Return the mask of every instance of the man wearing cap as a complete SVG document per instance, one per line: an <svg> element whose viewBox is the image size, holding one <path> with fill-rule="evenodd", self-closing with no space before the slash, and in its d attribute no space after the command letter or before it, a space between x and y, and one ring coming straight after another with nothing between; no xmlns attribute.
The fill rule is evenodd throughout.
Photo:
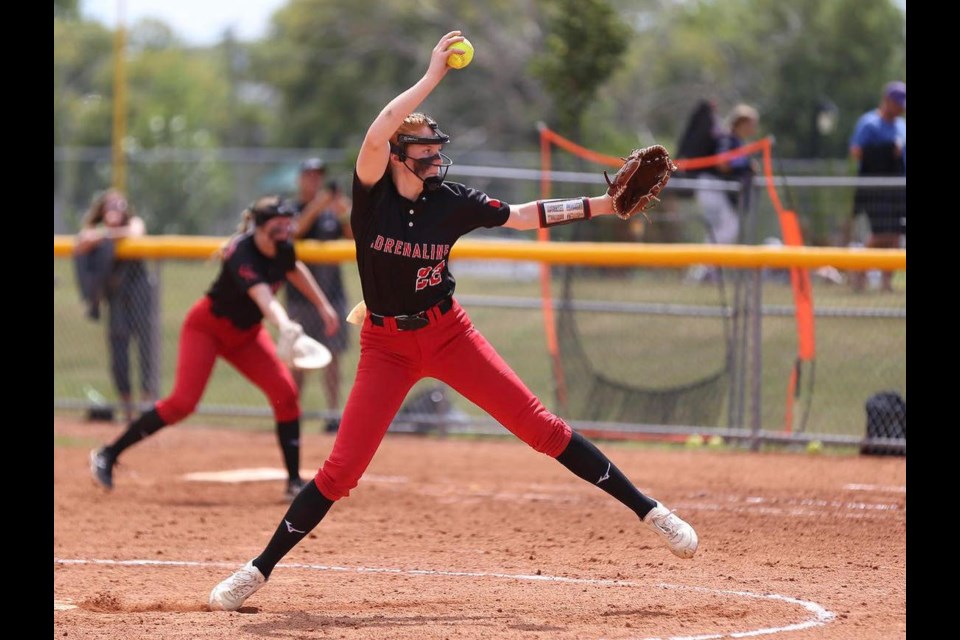
<svg viewBox="0 0 960 640"><path fill-rule="evenodd" d="M904 82L894 81L885 85L879 107L862 115L858 121L850 140L850 157L857 162L858 176L906 176L906 122L904 117L906 102L906 87ZM854 200L853 217L864 212L869 219L870 231L866 246L870 248L898 248L906 230L906 188L901 186L876 188L863 186L857 189ZM856 271L852 278L854 289L863 290L865 272ZM882 275L882 287L884 291L892 291L892 271L885 271Z"/></svg>
<svg viewBox="0 0 960 640"><path fill-rule="evenodd" d="M302 325L306 333L326 346L332 354L332 361L321 371L327 411L338 412L340 408L340 355L348 344L349 327L345 321L347 308L340 264L309 264L308 268L336 311L341 321L337 333L325 335L323 323L315 307L296 289L287 286L287 305L291 318ZM324 185L326 165L322 158L310 157L300 163L297 197L290 202L297 212L295 235L296 239L332 240L352 237L349 223L350 202L332 181ZM304 371L294 368L292 372L302 398L303 393ZM335 415L326 422L326 432L335 432L340 424Z"/></svg>

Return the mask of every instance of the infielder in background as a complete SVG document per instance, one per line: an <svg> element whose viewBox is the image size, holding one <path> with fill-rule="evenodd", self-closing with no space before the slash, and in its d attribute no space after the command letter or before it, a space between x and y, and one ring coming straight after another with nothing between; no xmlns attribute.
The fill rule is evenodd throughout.
<svg viewBox="0 0 960 640"><path fill-rule="evenodd" d="M319 374L322 378L327 410L340 412L340 354L346 349L350 334L346 321L347 303L340 264L309 264L308 268L336 311L341 322L339 330L331 335L326 335L324 323L313 303L295 288L287 286L287 308L290 318L302 325L305 333L327 347L332 357L330 362ZM315 157L304 160L300 166L297 197L289 203L296 209L295 234L296 239L331 240L353 237L349 225L350 203L334 182L324 184L326 166L323 160ZM303 397L304 371L293 367L292 373L300 394L301 402ZM339 416L332 416L326 421L325 432L337 432L340 421Z"/></svg>
<svg viewBox="0 0 960 640"><path fill-rule="evenodd" d="M175 383L171 393L129 425L125 432L111 444L91 452L90 463L94 479L107 490L113 488L113 468L122 452L166 426L180 422L192 413L200 400L218 357L222 357L268 396L276 421L276 432L288 475L287 496L292 499L303 485L300 475L300 409L296 386L286 365L278 358L272 338L262 323L263 318L277 326L282 334L300 334L303 328L291 320L274 294L286 280L296 287L317 307L329 335L337 331L339 323L336 313L304 264L297 259L291 238L293 209L285 207L278 195L259 199L245 211L239 230L225 245L221 253L221 271L206 294L197 301L188 312L181 331Z"/></svg>
<svg viewBox="0 0 960 640"><path fill-rule="evenodd" d="M282 558L319 524L334 502L348 495L368 466L407 393L416 382L427 375L446 383L483 409L536 451L555 458L573 473L607 492L632 510L678 557L692 558L699 542L693 528L657 501L641 493L601 451L544 407L479 332L453 296L455 281L448 268L449 251L461 236L482 226L529 230L613 213L609 195L510 205L459 183L443 182L451 161L441 150L450 140L432 119L414 111L435 89L448 71L447 59L463 39L459 30L444 35L433 49L427 71L418 82L388 103L368 128L355 165L351 220L366 311L360 335L361 351L355 382L345 406L340 429L328 459L294 500L262 553L213 588L208 600L212 609L236 610L263 585Z"/></svg>

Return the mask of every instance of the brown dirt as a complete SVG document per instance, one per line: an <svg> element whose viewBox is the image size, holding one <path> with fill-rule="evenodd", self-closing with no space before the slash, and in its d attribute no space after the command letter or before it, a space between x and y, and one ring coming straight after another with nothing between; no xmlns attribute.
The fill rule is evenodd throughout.
<svg viewBox="0 0 960 640"><path fill-rule="evenodd" d="M123 427L54 417L54 637L75 640L98 638L152 639L289 638L531 639L692 637L725 638L768 628L773 639L869 640L906 637L906 463L900 458L673 449L601 443L601 447L644 491L674 508L697 529L702 544L695 560L678 560L618 502L513 439L464 440L388 435L359 488L333 508L321 525L287 556L268 583L238 613L207 612L206 599L212 586L261 550L286 510L281 480L228 484L184 480L192 472L280 466L279 452L272 433L213 429L190 424L169 428L123 454L112 494L98 489L88 475L89 448L116 437ZM304 473L320 465L333 440L309 424L304 437Z"/></svg>

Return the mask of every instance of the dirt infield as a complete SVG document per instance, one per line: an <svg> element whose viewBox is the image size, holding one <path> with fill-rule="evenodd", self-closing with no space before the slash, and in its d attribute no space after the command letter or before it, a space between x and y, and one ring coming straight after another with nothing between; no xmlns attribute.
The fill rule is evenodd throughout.
<svg viewBox="0 0 960 640"><path fill-rule="evenodd" d="M736 638L859 640L906 637L906 465L904 459L656 448L600 443L604 450L642 489L678 511L700 533L700 551L694 560L675 559L626 507L513 439L461 440L389 435L360 485L279 566L268 584L236 613L207 612L206 599L212 586L261 550L286 510L280 479L232 483L187 480L190 473L282 467L273 434L184 425L167 429L124 454L115 475L116 489L107 495L90 480L87 459L90 448L120 434L121 425L91 424L54 417L54 637L70 639L401 638L405 639ZM320 465L333 440L309 424L303 437L305 475Z"/></svg>

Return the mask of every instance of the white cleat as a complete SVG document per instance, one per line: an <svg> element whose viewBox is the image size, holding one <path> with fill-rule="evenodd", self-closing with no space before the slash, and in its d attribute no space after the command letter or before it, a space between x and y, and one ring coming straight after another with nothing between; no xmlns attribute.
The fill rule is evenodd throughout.
<svg viewBox="0 0 960 640"><path fill-rule="evenodd" d="M250 561L245 565L220 583L211 591L209 599L209 609L214 610L237 611L249 597L263 586L266 580L262 573Z"/></svg>
<svg viewBox="0 0 960 640"><path fill-rule="evenodd" d="M679 557L688 559L694 556L698 547L698 537L694 529L686 522L665 507L657 501L657 506L649 512L643 520L645 524L666 542L673 554Z"/></svg>

